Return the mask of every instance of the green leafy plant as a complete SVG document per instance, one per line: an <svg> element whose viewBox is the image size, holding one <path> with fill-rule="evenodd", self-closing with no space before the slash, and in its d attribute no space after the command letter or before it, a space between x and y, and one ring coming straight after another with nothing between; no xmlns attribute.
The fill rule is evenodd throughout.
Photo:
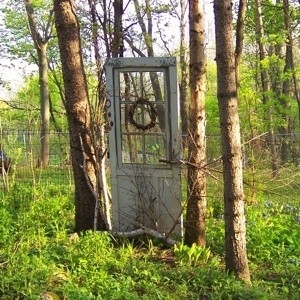
<svg viewBox="0 0 300 300"><path fill-rule="evenodd" d="M209 248L198 246L194 243L193 243L191 247L187 246L182 243L174 245L174 253L179 262L185 264L192 266L203 263L208 263L208 262L211 257L211 252Z"/></svg>
<svg viewBox="0 0 300 300"><path fill-rule="evenodd" d="M53 176L49 169L47 176L51 185L41 185L41 181L34 187L30 186L28 179L19 177L10 192L0 193L0 247L0 299L21 299L38 300L44 295L56 295L61 299L72 299L151 300L155 299L172 300L197 299L208 297L208 299L295 300L299 299L300 240L299 206L283 203L274 197L271 199L260 195L256 202L247 206L247 222L248 252L252 276L252 286L247 287L233 276L224 272L224 266L221 258L224 254L224 219L219 216L222 211L219 198L210 198L210 204L214 210L207 217L207 240L209 248L179 244L170 249L166 249L159 243L145 238L141 241L113 238L110 234L89 231L74 237L74 204L71 190L66 189L62 191L56 178L58 174L63 175L58 168Z"/></svg>

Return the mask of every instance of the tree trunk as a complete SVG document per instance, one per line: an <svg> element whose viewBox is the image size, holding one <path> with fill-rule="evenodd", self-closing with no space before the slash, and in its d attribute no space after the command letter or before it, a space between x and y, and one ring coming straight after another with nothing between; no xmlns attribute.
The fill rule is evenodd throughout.
<svg viewBox="0 0 300 300"><path fill-rule="evenodd" d="M80 231L92 229L106 229L107 225L105 221L104 213L101 206L99 210L94 209L99 201L99 187L97 182L95 153L92 140L92 134L90 116L90 111L87 88L87 84L84 70L80 40L79 26L75 12L74 4L74 0L54 0L55 21L58 37L66 99L66 107L70 136L71 157L75 184L75 215L76 231Z"/></svg>
<svg viewBox="0 0 300 300"><path fill-rule="evenodd" d="M205 35L204 24L203 1L199 0L189 0L190 50L190 91L189 114L189 141L188 145L189 161L193 164L198 166L197 168L192 166L188 166L188 196L186 222L185 243L188 245L195 243L202 246L206 245L205 234L206 204L206 178L204 170L206 161L206 143L205 128L206 124L205 109L206 64L205 49Z"/></svg>
<svg viewBox="0 0 300 300"><path fill-rule="evenodd" d="M222 147L223 170L224 190L225 222L225 242L226 252L225 256L226 268L227 272L234 272L237 277L247 283L250 283L250 275L249 271L246 247L246 232L244 208L243 174L242 167L242 155L238 109L235 61L235 56L233 44L232 9L230 0L214 0L215 27L216 35L216 51L217 73L218 97L220 116L220 120Z"/></svg>
<svg viewBox="0 0 300 300"><path fill-rule="evenodd" d="M113 3L114 11L114 35L112 43L112 48L111 53L112 51L112 57L122 57L123 55L123 31L122 27L123 7L123 1L121 0L114 0L114 5Z"/></svg>
<svg viewBox="0 0 300 300"><path fill-rule="evenodd" d="M180 98L180 107L181 123L181 127L182 135L186 138L188 134L188 92L187 94L188 88L188 65L187 52L186 29L186 16L187 4L185 0L180 0L180 6L181 10L180 19L180 64L181 76L179 88ZM187 145L183 144L183 148ZM183 140L186 141L186 139Z"/></svg>
<svg viewBox="0 0 300 300"><path fill-rule="evenodd" d="M46 166L49 164L50 138L50 103L48 81L48 67L47 48L50 37L51 39L51 35L53 20L53 12L51 11L49 15L47 26L44 27L43 37L39 32L36 19L34 15L34 11L32 3L32 0L25 0L25 6L31 35L38 57L39 81L40 92L41 106L41 140L40 138L41 144L40 157L38 162L38 166Z"/></svg>
<svg viewBox="0 0 300 300"><path fill-rule="evenodd" d="M263 96L262 94L263 100L263 104L268 107L266 113L267 126L270 148L272 164L272 170L273 176L276 176L279 168L277 160L276 147L274 132L273 123L273 110L271 105L269 105L269 98L268 94L271 89L269 74L267 69L260 64L260 71L262 88ZM256 35L257 43L259 47L259 56L261 63L266 58L265 49L262 40L264 36L264 31L262 14L261 7L261 0L255 0L256 12Z"/></svg>
<svg viewBox="0 0 300 300"><path fill-rule="evenodd" d="M285 25L286 39L286 45L285 50L286 48L285 61L284 72L285 78L283 82L282 89L281 104L283 108L282 112L283 124L281 128L281 133L283 134L281 142L281 160L284 164L288 161L289 149L288 137L290 125L290 101L292 89L293 77L288 74L294 74L293 53L293 45L292 28L290 15L289 0L283 0L284 21Z"/></svg>
<svg viewBox="0 0 300 300"><path fill-rule="evenodd" d="M41 103L41 117L42 121L41 128L41 148L40 155L39 166L48 166L49 162L50 144L50 102L48 82L48 69L47 48L47 44L41 44L38 50L37 48L38 53L39 67L39 80Z"/></svg>
<svg viewBox="0 0 300 300"><path fill-rule="evenodd" d="M236 45L235 52L236 60L235 58L236 75L236 79L237 87L239 87L239 69L243 46L244 36L245 19L247 4L247 0L239 0L238 19L237 18L236 33Z"/></svg>
<svg viewBox="0 0 300 300"><path fill-rule="evenodd" d="M291 12L289 2L290 4L289 0L283 0L283 6L285 23L286 33L286 43L287 43L286 47L287 55L289 54L289 58L287 60L290 67L290 70L292 74L292 80L293 90L294 96L297 102L298 108L298 123L300 126L300 95L299 91L300 91L298 80L297 73L294 63L294 45L292 31L292 27Z"/></svg>

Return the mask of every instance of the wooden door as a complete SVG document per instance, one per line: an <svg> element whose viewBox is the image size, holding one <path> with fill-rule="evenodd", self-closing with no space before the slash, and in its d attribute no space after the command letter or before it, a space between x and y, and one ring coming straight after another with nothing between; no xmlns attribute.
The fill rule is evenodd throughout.
<svg viewBox="0 0 300 300"><path fill-rule="evenodd" d="M108 115L110 128L109 135L109 143L112 197L112 215L113 229L119 231L131 231L142 225L168 235L171 233L178 236L182 235L180 166L176 161L180 153L180 137L179 128L177 88L176 58L114 58L107 61L106 66L108 101Z"/></svg>

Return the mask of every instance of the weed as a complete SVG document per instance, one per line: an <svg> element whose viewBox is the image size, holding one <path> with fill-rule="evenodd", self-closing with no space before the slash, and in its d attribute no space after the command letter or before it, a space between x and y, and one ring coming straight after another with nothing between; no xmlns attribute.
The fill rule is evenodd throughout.
<svg viewBox="0 0 300 300"><path fill-rule="evenodd" d="M4 193L0 199L0 299L41 299L41 295L52 294L62 299L90 300L103 299L121 299L128 300L151 299L177 300L192 299L257 299L292 300L300 299L300 239L300 224L298 220L299 208L294 205L283 204L263 195L246 208L248 251L252 276L252 286L248 287L224 271L224 265L219 257L224 257L224 220L219 216L222 211L220 202L216 203L207 218L207 234L208 248L178 244L172 249L164 249L151 240L144 240L140 243L126 240L116 241L108 233L87 232L74 239L69 236L74 227L74 211L72 195L61 191L58 186L50 185L46 189L37 185L33 188L27 183L17 183L9 193Z"/></svg>
<svg viewBox="0 0 300 300"><path fill-rule="evenodd" d="M202 263L207 264L209 260L211 257L211 252L209 248L198 246L194 243L193 243L191 247L187 246L182 243L174 245L174 252L175 256L178 260L180 263L189 265L190 266L195 266Z"/></svg>

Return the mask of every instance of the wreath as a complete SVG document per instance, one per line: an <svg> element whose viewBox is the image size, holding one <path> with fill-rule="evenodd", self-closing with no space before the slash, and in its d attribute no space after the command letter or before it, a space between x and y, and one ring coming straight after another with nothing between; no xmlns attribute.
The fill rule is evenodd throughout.
<svg viewBox="0 0 300 300"><path fill-rule="evenodd" d="M156 109L151 101L148 101L150 100L140 98L135 101L135 103L130 106L128 116L129 116L129 120L132 125L138 129L145 131L155 127L156 123L157 113ZM135 113L138 106L142 106L140 105L145 105L149 108L149 112L150 122L146 124L139 124L134 118Z"/></svg>

